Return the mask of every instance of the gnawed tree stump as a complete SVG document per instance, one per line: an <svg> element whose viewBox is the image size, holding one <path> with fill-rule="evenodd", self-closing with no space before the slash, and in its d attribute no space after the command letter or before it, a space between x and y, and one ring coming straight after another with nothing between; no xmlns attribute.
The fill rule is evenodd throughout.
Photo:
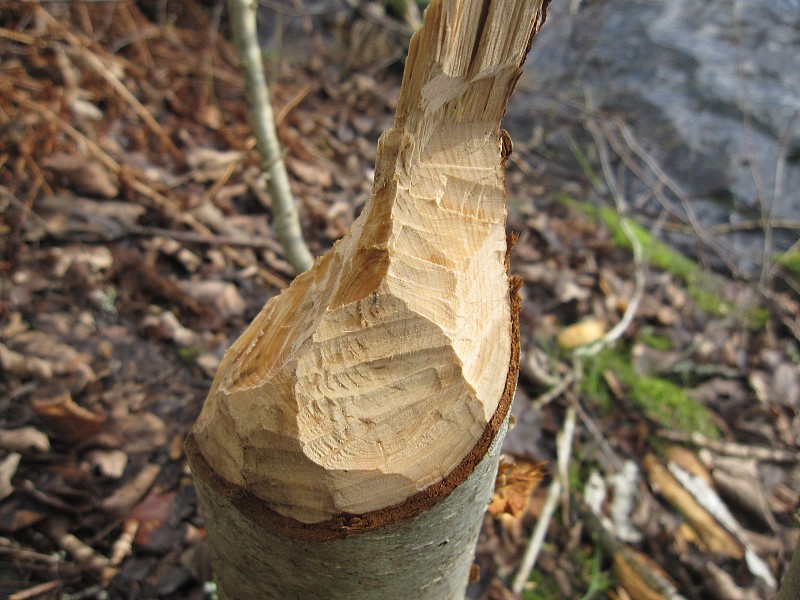
<svg viewBox="0 0 800 600"><path fill-rule="evenodd" d="M207 527L216 577L221 598L462 598L481 521L491 493L516 381L518 361L517 282L508 276L504 173L511 140L498 128L534 33L543 21L542 0L434 0L426 12L423 26L411 41L394 127L380 137L373 194L349 234L265 307L225 356L205 404L186 443Z"/></svg>

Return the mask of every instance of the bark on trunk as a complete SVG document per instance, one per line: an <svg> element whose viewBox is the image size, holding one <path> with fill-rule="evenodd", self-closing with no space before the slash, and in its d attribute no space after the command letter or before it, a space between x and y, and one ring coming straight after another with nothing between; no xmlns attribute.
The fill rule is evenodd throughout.
<svg viewBox="0 0 800 600"><path fill-rule="evenodd" d="M534 33L545 19L541 0L434 0L426 12L423 27L412 39L394 126L380 138L373 195L348 235L266 306L226 355L202 411L186 443L204 514L221 598L462 598L483 513L490 496L517 376L518 356L518 282L509 276L505 224L504 163L510 151L510 138L498 128Z"/></svg>

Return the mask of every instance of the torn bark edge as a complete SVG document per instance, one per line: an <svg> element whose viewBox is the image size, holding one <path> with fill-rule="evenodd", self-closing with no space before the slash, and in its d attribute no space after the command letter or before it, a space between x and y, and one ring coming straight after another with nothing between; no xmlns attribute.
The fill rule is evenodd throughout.
<svg viewBox="0 0 800 600"><path fill-rule="evenodd" d="M519 277L509 275L509 291L511 314L511 355L504 390L496 412L488 423L480 439L459 465L440 481L396 505L361 514L345 513L323 522L307 524L280 514L270 509L264 501L243 488L229 482L214 472L207 462L192 434L188 435L185 445L188 461L194 476L230 503L256 526L304 541L322 542L361 534L384 526L401 522L421 514L445 498L468 478L483 459L509 413L517 385L520 351L519 315L521 302L520 291L523 282ZM513 233L508 239L508 248L506 256L506 268L508 274L510 252L518 237Z"/></svg>

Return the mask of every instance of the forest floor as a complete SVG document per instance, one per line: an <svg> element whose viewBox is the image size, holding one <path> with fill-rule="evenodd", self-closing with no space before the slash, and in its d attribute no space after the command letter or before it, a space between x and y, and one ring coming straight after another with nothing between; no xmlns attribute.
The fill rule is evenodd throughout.
<svg viewBox="0 0 800 600"><path fill-rule="evenodd" d="M270 225L271 211L247 124L242 81L219 4L204 10L193 2L118 2L105 3L0 3L0 598L207 598L211 579L202 524L182 443L201 406L222 354L267 300L290 282L293 276ZM511 267L523 280L521 375L503 472L477 548L480 574L468 592L473 598L509 599L537 522L549 526L532 571L523 566L524 598L771 598L799 537L794 515L800 504L800 337L797 264L773 265L759 281L715 273L669 249L613 210L598 208L610 187L592 176L591 166L557 164L522 143L508 163L509 231L519 232ZM311 251L320 255L345 233L370 193L377 138L391 121L400 85L403 30L371 11L345 14L321 36L310 19L301 18L303 59L272 53L269 69L279 132Z"/></svg>

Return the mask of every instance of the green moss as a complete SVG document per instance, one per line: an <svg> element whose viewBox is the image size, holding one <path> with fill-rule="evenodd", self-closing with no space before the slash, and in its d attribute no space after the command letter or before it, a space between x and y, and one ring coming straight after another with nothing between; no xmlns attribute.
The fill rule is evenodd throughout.
<svg viewBox="0 0 800 600"><path fill-rule="evenodd" d="M771 315L768 309L760 306L753 306L748 309L748 317L747 322L756 330L764 329L771 319Z"/></svg>
<svg viewBox="0 0 800 600"><path fill-rule="evenodd" d="M690 397L686 389L668 380L656 377L639 375L635 371L628 355L613 349L607 349L585 360L582 387L583 393L597 402L601 410L608 411L613 407L613 401L605 383L603 374L608 370L614 374L627 391L628 399L640 409L647 418L666 428L679 430L685 433L699 432L713 439L719 437L719 432L708 410L701 404Z"/></svg>
<svg viewBox="0 0 800 600"><path fill-rule="evenodd" d="M177 354L180 359L186 364L191 365L195 363L197 358L202 352L202 348L198 347L179 347L177 350Z"/></svg>
<svg viewBox="0 0 800 600"><path fill-rule="evenodd" d="M609 413L613 407L613 399L604 378L604 372L607 367L606 361L601 357L595 356L585 360L583 364L583 375L580 382L580 389L583 394L594 402L601 414L605 415Z"/></svg>
<svg viewBox="0 0 800 600"><path fill-rule="evenodd" d="M577 559L580 566L581 579L586 586L586 591L580 600L591 600L595 598L605 597L605 593L612 587L613 581L608 572L603 570L602 565L602 553L599 548L592 548L589 550L580 549L577 553Z"/></svg>
<svg viewBox="0 0 800 600"><path fill-rule="evenodd" d="M580 578L586 590L580 600L590 600L605 597L606 592L612 587L613 581L607 570L603 570L603 557L602 552L599 548L591 547L581 547L574 554L574 562L579 572ZM523 593L524 600L549 600L564 597L555 580L548 575L538 570L534 570L529 579L530 589L526 589Z"/></svg>
<svg viewBox="0 0 800 600"><path fill-rule="evenodd" d="M652 420L669 427L688 433L697 431L714 439L718 437L719 433L707 409L699 403L690 398L686 389L666 380L653 377L639 377L633 376L626 381L626 385L630 387L631 399L644 410L645 414Z"/></svg>
<svg viewBox="0 0 800 600"><path fill-rule="evenodd" d="M584 151L580 147L576 141L569 134L565 134L565 139L573 155L584 174L589 180L593 187L597 190L603 189L603 185L599 178L592 168L591 162Z"/></svg>
<svg viewBox="0 0 800 600"><path fill-rule="evenodd" d="M530 589L523 590L523 596L524 600L550 600L562 597L561 591L553 578L541 572L540 570L534 569L529 579Z"/></svg>
<svg viewBox="0 0 800 600"><path fill-rule="evenodd" d="M786 252L776 257L775 262L786 270L796 275L800 276L800 250L793 250L791 249Z"/></svg>
<svg viewBox="0 0 800 600"><path fill-rule="evenodd" d="M721 291L722 283L719 277L701 268L697 263L665 243L657 239L646 229L631 219L620 216L618 212L608 207L597 207L587 202L583 202L564 194L556 195L557 200L595 220L600 220L610 232L616 245L632 251L632 245L622 226L625 221L633 236L641 245L649 263L685 281L687 294L696 304L699 309L714 317L722 317L736 315L743 324L752 329L759 329L769 320L769 312L759 306L742 306L723 300Z"/></svg>
<svg viewBox="0 0 800 600"><path fill-rule="evenodd" d="M636 336L639 342L654 349L662 351L670 351L673 347L673 342L669 337L657 334L653 332L652 328L643 328Z"/></svg>
<svg viewBox="0 0 800 600"><path fill-rule="evenodd" d="M631 249L631 242L623 230L623 221L627 223L634 238L640 243L649 262L653 265L684 279L688 279L700 270L699 266L693 261L663 242L655 238L643 227L630 218L622 217L613 209L603 206L599 211L599 217L612 234L616 244L621 247Z"/></svg>

